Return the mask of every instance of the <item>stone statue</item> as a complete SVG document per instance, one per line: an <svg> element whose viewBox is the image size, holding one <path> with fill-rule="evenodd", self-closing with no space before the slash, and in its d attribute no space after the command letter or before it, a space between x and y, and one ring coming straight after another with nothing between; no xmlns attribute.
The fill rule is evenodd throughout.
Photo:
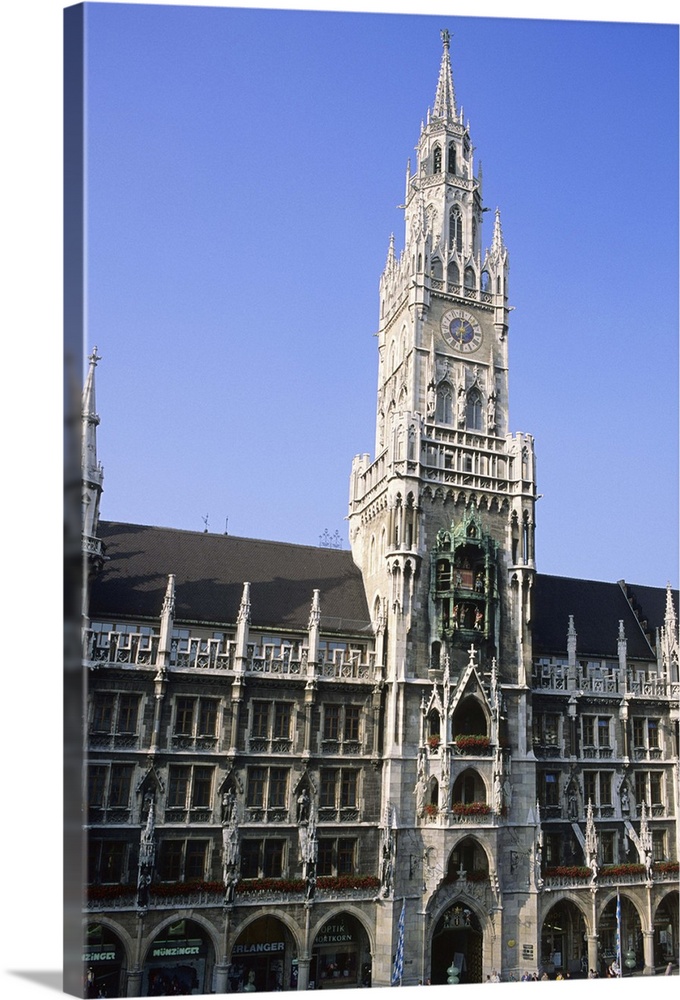
<svg viewBox="0 0 680 1000"><path fill-rule="evenodd" d="M297 800L297 820L298 824L309 822L310 800L307 790L303 788Z"/></svg>
<svg viewBox="0 0 680 1000"><path fill-rule="evenodd" d="M221 821L223 825L228 824L231 820L235 802L235 792L230 788L222 795L221 816Z"/></svg>

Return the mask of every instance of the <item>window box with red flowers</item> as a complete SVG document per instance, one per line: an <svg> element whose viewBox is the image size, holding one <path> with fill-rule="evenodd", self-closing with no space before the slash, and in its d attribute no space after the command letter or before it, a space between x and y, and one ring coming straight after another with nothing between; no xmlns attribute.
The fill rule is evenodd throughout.
<svg viewBox="0 0 680 1000"><path fill-rule="evenodd" d="M431 734L427 739L427 743L429 748L432 752L436 752L438 749L441 741L440 734Z"/></svg>
<svg viewBox="0 0 680 1000"><path fill-rule="evenodd" d="M592 876L592 871L590 867L582 866L555 866L547 868L545 873L546 877L564 878L581 880Z"/></svg>
<svg viewBox="0 0 680 1000"><path fill-rule="evenodd" d="M662 874L678 874L679 870L679 865L678 861L668 861L666 862L655 862L653 866L653 871Z"/></svg>
<svg viewBox="0 0 680 1000"><path fill-rule="evenodd" d="M423 815L428 818L433 818L437 816L439 811L437 805L433 803L429 803L424 806L423 811Z"/></svg>
<svg viewBox="0 0 680 1000"><path fill-rule="evenodd" d="M486 803L482 802L473 802L469 803L457 802L453 802L452 807L453 815L464 816L481 816L490 814L491 810L490 806Z"/></svg>
<svg viewBox="0 0 680 1000"><path fill-rule="evenodd" d="M265 877L261 878L240 880L236 886L236 893L240 894L253 892L264 893L268 892L279 893L300 893L305 891L306 884L304 879L291 879Z"/></svg>
<svg viewBox="0 0 680 1000"><path fill-rule="evenodd" d="M455 736L455 743L459 752L466 754L488 754L490 747L490 738L485 735L473 735L465 734Z"/></svg>
<svg viewBox="0 0 680 1000"><path fill-rule="evenodd" d="M600 869L599 874L601 877L612 876L631 876L644 874L645 868L643 864L637 863L628 863L626 864L606 865Z"/></svg>

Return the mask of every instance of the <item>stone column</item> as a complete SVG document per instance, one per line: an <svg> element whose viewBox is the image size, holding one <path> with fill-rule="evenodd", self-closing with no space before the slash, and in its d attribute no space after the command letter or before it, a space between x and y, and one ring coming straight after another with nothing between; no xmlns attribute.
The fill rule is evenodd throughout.
<svg viewBox="0 0 680 1000"><path fill-rule="evenodd" d="M587 935L588 963L588 971L593 970L599 973L598 962L598 937L597 933L592 935Z"/></svg>
<svg viewBox="0 0 680 1000"><path fill-rule="evenodd" d="M142 971L140 970L129 971L127 975L127 997L137 997L141 996L141 989Z"/></svg>
<svg viewBox="0 0 680 1000"><path fill-rule="evenodd" d="M309 972L311 960L310 958L298 958L298 973L297 990L307 990L309 983Z"/></svg>
<svg viewBox="0 0 680 1000"><path fill-rule="evenodd" d="M231 964L225 961L217 963L214 967L214 974L215 992L219 994L227 992L228 982L228 972Z"/></svg>
<svg viewBox="0 0 680 1000"><path fill-rule="evenodd" d="M655 975L654 950L654 931L643 931L644 957L644 966L643 975Z"/></svg>

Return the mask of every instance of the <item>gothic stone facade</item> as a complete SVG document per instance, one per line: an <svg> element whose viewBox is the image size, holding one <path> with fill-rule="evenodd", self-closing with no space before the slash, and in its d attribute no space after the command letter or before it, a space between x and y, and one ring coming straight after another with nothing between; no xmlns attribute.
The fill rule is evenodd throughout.
<svg viewBox="0 0 680 1000"><path fill-rule="evenodd" d="M616 957L616 899L621 901L622 958L627 969L648 972L677 957L678 645L675 595L667 590L545 576L536 572L534 532L536 485L533 438L509 430L508 359L508 256L497 211L490 246L482 251L482 185L469 129L456 105L446 32L434 105L419 136L415 169L406 176L404 251L397 257L392 239L380 285L379 365L375 457L357 456L350 475L350 552L99 521L101 469L96 460L95 353L91 359L84 404L85 546L92 568L85 647L88 686L86 992L118 995L390 985L403 915L403 984L447 982L452 964L463 983L543 971L578 976L603 967Z"/></svg>

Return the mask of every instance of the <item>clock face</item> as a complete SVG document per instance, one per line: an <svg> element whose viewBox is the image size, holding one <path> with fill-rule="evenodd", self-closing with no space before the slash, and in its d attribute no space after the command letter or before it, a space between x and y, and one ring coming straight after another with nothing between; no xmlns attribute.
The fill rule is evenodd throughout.
<svg viewBox="0 0 680 1000"><path fill-rule="evenodd" d="M441 324L442 332L445 339L451 346L464 353L471 353L477 350L482 342L482 332L479 324L473 316L461 310L450 310L443 316Z"/></svg>

